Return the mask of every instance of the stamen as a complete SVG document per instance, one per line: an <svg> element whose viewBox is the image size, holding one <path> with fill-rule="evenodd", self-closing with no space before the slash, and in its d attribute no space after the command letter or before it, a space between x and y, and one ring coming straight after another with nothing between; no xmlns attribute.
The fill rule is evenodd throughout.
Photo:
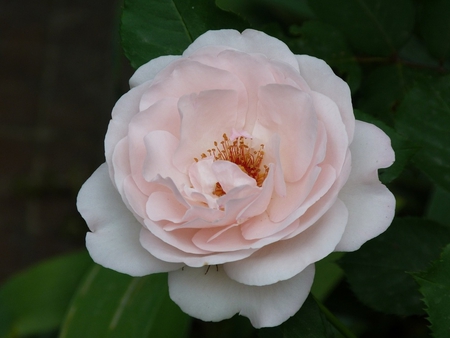
<svg viewBox="0 0 450 338"><path fill-rule="evenodd" d="M214 140L214 148L205 151L216 160L221 160L233 162L245 173L256 180L257 185L261 187L269 171L269 167L266 165L263 166L263 170L260 169L265 152L264 151L264 146L262 143L257 151L246 144L246 139L244 136L240 136L231 141L225 133L222 135L223 139L220 144ZM220 197L225 194L220 184L217 181L213 194ZM203 152L201 156L202 160L208 156ZM198 162L197 158L193 159Z"/></svg>

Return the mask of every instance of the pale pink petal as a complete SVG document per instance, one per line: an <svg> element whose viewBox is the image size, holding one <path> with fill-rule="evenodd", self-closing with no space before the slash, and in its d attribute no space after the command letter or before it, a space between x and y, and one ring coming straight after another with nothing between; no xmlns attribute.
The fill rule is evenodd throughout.
<svg viewBox="0 0 450 338"><path fill-rule="evenodd" d="M128 130L128 125L133 117L139 112L139 101L142 96L148 89L149 85L144 85L133 88L120 98L115 105L112 111L112 118L109 123L107 132L105 138L105 156L111 178L114 176L114 169L112 165L112 157L115 147L119 141L127 136Z"/></svg>
<svg viewBox="0 0 450 338"><path fill-rule="evenodd" d="M113 176L111 178L113 184L122 195L123 191L123 183L125 178L131 174L131 170L129 160L129 146L128 137L125 137L118 142L115 147L111 157L111 163L107 166L114 166Z"/></svg>
<svg viewBox="0 0 450 338"><path fill-rule="evenodd" d="M292 222L296 219L300 217L312 206L326 195L330 192L329 191L335 182L337 177L334 168L328 165L323 165L316 181L307 197L299 207L288 214L283 213L283 209L277 210L273 209L269 209L268 212L272 220L278 220L281 222L290 224Z"/></svg>
<svg viewBox="0 0 450 338"><path fill-rule="evenodd" d="M351 94L347 83L334 74L332 70L323 60L307 55L296 55L301 75L302 75L312 90L319 92L329 97L337 104L344 123L346 127L349 142L352 142L355 126L355 120L351 100Z"/></svg>
<svg viewBox="0 0 450 338"><path fill-rule="evenodd" d="M281 197L286 197L286 183L284 179L283 169L282 168L280 154L280 148L281 138L279 134L274 134L265 146L265 154L264 163L274 163L274 182L275 192Z"/></svg>
<svg viewBox="0 0 450 338"><path fill-rule="evenodd" d="M182 59L172 63L157 75L151 86L142 95L140 99L139 110L145 110L163 98L173 98L178 99L184 96L204 91L215 90L236 90L239 94L238 103L244 107L248 105L245 88L240 80L235 74L188 59Z"/></svg>
<svg viewBox="0 0 450 338"><path fill-rule="evenodd" d="M342 119L337 106L331 99L317 92L311 92L310 94L313 99L316 112L318 117L323 123L325 127L327 136L326 147L326 154L323 163L331 165L335 169L338 176L344 163L349 144L348 139L342 136L346 134L345 124L343 124Z"/></svg>
<svg viewBox="0 0 450 338"><path fill-rule="evenodd" d="M285 180L289 182L297 181L303 176L310 164L314 153L314 146L316 142L318 129L318 123L312 100L308 94L297 89L291 86L274 84L261 87L259 91L258 116L258 122L251 134L260 139L267 140L274 134L278 134L281 136L280 155Z"/></svg>
<svg viewBox="0 0 450 338"><path fill-rule="evenodd" d="M201 159L197 162L194 162L189 166L188 171L189 178L192 185L194 189L198 192L203 194L207 194L211 195L214 191L216 187L216 183L218 182L217 178L212 168L212 166L214 159L211 157L207 157L209 158Z"/></svg>
<svg viewBox="0 0 450 338"><path fill-rule="evenodd" d="M143 177L150 182L158 175L162 177L169 177L174 181L175 185L179 187L185 184L189 184L189 180L187 175L179 171L172 163L172 157L179 144L179 140L169 132L162 130L154 131L147 134L144 138L144 142L146 150L146 155L143 167Z"/></svg>
<svg viewBox="0 0 450 338"><path fill-rule="evenodd" d="M310 196L312 190L316 184L322 169L319 165L322 163L325 157L327 145L327 136L325 128L322 122L320 120L318 126L318 133L314 151L314 154L309 167L304 176L299 181L286 183L286 191L284 195L274 195L267 211L272 221L276 222L280 222L302 205L308 196ZM316 189L318 185L323 187L325 182L321 179L317 184ZM327 176L322 175L322 178Z"/></svg>
<svg viewBox="0 0 450 338"><path fill-rule="evenodd" d="M172 300L179 305L184 312L203 321L218 321L232 317L236 313L248 317L255 328L271 327L279 325L297 312L307 298L313 281L315 270L313 264L292 278L275 284L260 287L241 284L227 277L221 266L217 267L211 266L206 274L206 268L187 268L169 273L169 293Z"/></svg>
<svg viewBox="0 0 450 338"><path fill-rule="evenodd" d="M188 266L195 267L201 267L207 265L216 265L243 259L251 255L256 249L250 249L227 252L222 252L198 255L183 251L163 241L150 232L149 230L142 228L140 235L140 242L143 247L156 257L166 262L183 263ZM174 240L180 240L180 238L174 238Z"/></svg>
<svg viewBox="0 0 450 338"><path fill-rule="evenodd" d="M148 219L144 220L146 228L151 232L151 236L155 236L160 241L154 240L158 243L163 242L169 246L164 245L164 249L170 247L175 248L179 252L183 252L188 254L201 255L209 254L210 252L201 249L195 245L192 241L193 236L195 235L198 230L194 229L178 229L172 232L169 232L164 229L164 222L154 222ZM141 239L147 237L145 236L150 236L150 234L141 235L143 237ZM160 244L155 244L156 248L160 246ZM143 229L142 231L143 233L147 230Z"/></svg>
<svg viewBox="0 0 450 338"><path fill-rule="evenodd" d="M250 249L251 243L243 238L237 224L233 224L225 227L221 230L213 229L203 229L198 231L192 239L193 243L198 247L203 250L207 250L213 252L225 252L223 253L245 249Z"/></svg>
<svg viewBox="0 0 450 338"><path fill-rule="evenodd" d="M129 124L128 132L130 139L132 136L136 143L141 143L144 136L148 133L152 131L164 130L179 138L180 123L181 122L178 110L178 99L169 97L170 98L161 98L145 110L139 112L133 117Z"/></svg>
<svg viewBox="0 0 450 338"><path fill-rule="evenodd" d="M395 212L395 196L378 180L378 169L388 167L394 162L395 156L391 146L389 137L382 131L374 125L356 120L355 136L350 148L352 155L352 170L349 179L339 193L339 197L345 204L349 211L349 221L341 241L335 251L353 251L358 249L362 244L384 232L391 223Z"/></svg>
<svg viewBox="0 0 450 338"><path fill-rule="evenodd" d="M291 278L302 271L309 265L325 257L333 251L340 240L345 229L347 222L348 214L347 209L341 201L337 200L333 206L313 225L294 238L287 240L282 240L262 248L249 257L239 261L227 263L223 266L229 277L241 283L260 286L274 283Z"/></svg>
<svg viewBox="0 0 450 338"><path fill-rule="evenodd" d="M252 187L256 187L256 183L255 179L249 176L245 173L234 163L228 161L218 160L212 163L211 167L217 179L225 193L229 192L236 187L238 187L246 185Z"/></svg>
<svg viewBox="0 0 450 338"><path fill-rule="evenodd" d="M266 56L270 59L281 61L289 65L295 69L298 69L298 64L293 54L287 46L281 41L262 32L250 29L243 31L242 34L234 30L227 30L208 31L199 37L187 48L183 54L183 56L188 56L194 53L195 51L208 46L221 46L232 47L229 49L236 49L243 52L267 55Z"/></svg>
<svg viewBox="0 0 450 338"><path fill-rule="evenodd" d="M212 90L208 91L204 91L198 94L192 94L181 98L179 102L179 107L181 118L181 133L179 146L174 155L174 165L182 172L186 172L188 167L194 162L194 158L200 158L202 153L207 153L207 150L214 147L214 141L221 142L223 133L230 133L236 123L237 115L242 113L243 107L239 107L238 96L238 92L231 90Z"/></svg>
<svg viewBox="0 0 450 338"><path fill-rule="evenodd" d="M237 220L242 223L249 218L263 213L271 201L274 189L274 165L270 163L268 174L262 185L261 190L256 199L242 210L238 215Z"/></svg>
<svg viewBox="0 0 450 338"><path fill-rule="evenodd" d="M336 201L338 194L340 190L346 182L350 173L351 163L351 158L350 151L348 151L344 165L341 175L336 178L333 184L329 189L326 194L310 206L307 210L299 219L299 224L298 228L292 231L292 233L286 236L285 239L293 238L302 232L317 221Z"/></svg>
<svg viewBox="0 0 450 338"><path fill-rule="evenodd" d="M181 228L214 228L221 227L240 220L239 219L238 215L258 197L261 188L253 188L246 186L242 186L234 189L228 194L225 195L218 199L217 205L221 207L220 209L205 207L207 206L191 206L189 210L186 213L184 219L185 222L180 224L167 224L164 228L168 231ZM221 199L227 196L227 199Z"/></svg>
<svg viewBox="0 0 450 338"><path fill-rule="evenodd" d="M166 55L168 56L161 56L151 60L138 68L131 78L130 77L129 83L131 88L138 86L148 81L153 80L156 75L163 69L168 65L174 61L180 58L181 56Z"/></svg>
<svg viewBox="0 0 450 338"><path fill-rule="evenodd" d="M180 203L172 192L166 192L158 191L151 194L148 198L146 205L146 209L147 217L152 220L155 221L167 220L168 221L177 223L181 222L187 210L186 206Z"/></svg>
<svg viewBox="0 0 450 338"><path fill-rule="evenodd" d="M110 181L106 164L102 164L85 183L78 194L77 203L78 210L86 221L91 231L86 235L86 246L91 256L95 262L108 268L135 276L141 276L153 273L165 272L179 269L181 265L164 262L154 257L139 244L139 236L142 226L124 204L120 196Z"/></svg>
<svg viewBox="0 0 450 338"><path fill-rule="evenodd" d="M139 220L141 220L147 217L146 210L146 205L148 197L147 195L143 194L141 190L137 186L132 176L127 176L123 182L123 188L122 197L130 211L132 211Z"/></svg>

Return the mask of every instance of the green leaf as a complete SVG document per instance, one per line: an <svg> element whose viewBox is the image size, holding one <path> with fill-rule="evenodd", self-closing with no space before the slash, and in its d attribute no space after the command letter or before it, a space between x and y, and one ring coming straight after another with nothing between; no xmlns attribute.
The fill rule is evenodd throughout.
<svg viewBox="0 0 450 338"><path fill-rule="evenodd" d="M311 289L311 293L322 302L333 290L342 279L344 275L343 271L335 261L340 258L345 254L340 252L335 252L315 264L316 271L315 272L314 283Z"/></svg>
<svg viewBox="0 0 450 338"><path fill-rule="evenodd" d="M419 31L423 37L425 43L429 49L430 53L442 61L450 56L450 22L449 18L450 12L450 2L447 0L429 0L423 2L420 20Z"/></svg>
<svg viewBox="0 0 450 338"><path fill-rule="evenodd" d="M399 64L378 67L373 70L366 78L361 87L359 94L359 98L355 106L359 109L381 120L389 125L393 125L394 118L399 105L409 89L419 82L429 81L432 77L429 71L414 68L410 68L398 63Z"/></svg>
<svg viewBox="0 0 450 338"><path fill-rule="evenodd" d="M332 67L337 70L337 74L343 78L349 85L353 93L357 90L361 81L361 70L352 53L349 48L345 39L341 32L336 29L332 26L319 21L308 21L302 25L296 33L301 35L301 39L296 40L298 45L294 47L300 49L303 53L315 56L326 61Z"/></svg>
<svg viewBox="0 0 450 338"><path fill-rule="evenodd" d="M216 29L231 28L242 30L248 26L245 22L236 15L220 10L212 0L125 0L121 23L121 37L124 50L133 67L137 68L152 59L162 55L179 55L200 35L209 30Z"/></svg>
<svg viewBox="0 0 450 338"><path fill-rule="evenodd" d="M385 184L389 183L399 176L410 159L417 151L419 147L415 146L404 137L395 132L395 130L373 117L355 109L355 117L359 120L374 124L385 132L390 137L392 146L395 152L395 163L388 168L384 169L380 169L379 177L381 182Z"/></svg>
<svg viewBox="0 0 450 338"><path fill-rule="evenodd" d="M450 252L450 245L447 245L443 251L440 259L436 260L430 268L423 272L415 274L414 277L420 286L420 291L424 297L423 301L425 302L429 320L431 324L431 329L435 337L448 337L450 330Z"/></svg>
<svg viewBox="0 0 450 338"><path fill-rule="evenodd" d="M61 323L65 312L80 280L92 262L86 251L56 258L40 264L29 269L11 278L0 288L0 337L29 335L56 329Z"/></svg>
<svg viewBox="0 0 450 338"><path fill-rule="evenodd" d="M407 41L411 34L414 23L414 8L410 0L344 0L337 2L334 0L310 0L309 5L319 18L341 30L355 50L362 53L378 56L387 56L393 54Z"/></svg>
<svg viewBox="0 0 450 338"><path fill-rule="evenodd" d="M407 137L421 148L413 158L414 163L437 184L449 191L450 191L450 86L450 76L446 76L434 82L419 83L408 91L403 101L398 110L398 116L396 122L396 128L399 132Z"/></svg>
<svg viewBox="0 0 450 338"><path fill-rule="evenodd" d="M191 319L179 309L170 299L168 293L167 274L155 274L139 278L135 278L95 265L86 276L74 298L65 318L60 338L98 337L185 337Z"/></svg>
<svg viewBox="0 0 450 338"><path fill-rule="evenodd" d="M447 191L438 187L433 191L431 196L427 211L427 218L438 222L442 224L450 227L450 218L448 212L450 209L450 192Z"/></svg>
<svg viewBox="0 0 450 338"><path fill-rule="evenodd" d="M386 313L405 316L424 313L416 283L408 272L420 271L426 268L430 262L438 257L441 250L450 240L450 229L431 221L413 218L405 218L403 219L395 219L393 223L385 233L363 245L358 251L346 254L340 263L346 275L352 290L363 303L376 310Z"/></svg>
<svg viewBox="0 0 450 338"><path fill-rule="evenodd" d="M312 338L335 337L333 328L319 307L319 306L312 296L310 295L297 313L292 317L278 327L260 329L258 332L260 338Z"/></svg>

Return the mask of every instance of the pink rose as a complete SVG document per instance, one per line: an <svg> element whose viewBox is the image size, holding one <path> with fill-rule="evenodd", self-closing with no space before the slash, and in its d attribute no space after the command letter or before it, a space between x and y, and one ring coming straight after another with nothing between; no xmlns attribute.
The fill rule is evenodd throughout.
<svg viewBox="0 0 450 338"><path fill-rule="evenodd" d="M395 157L388 138L377 126L354 120L349 88L323 61L306 55L294 55L283 42L257 31L208 31L192 43L181 56L165 56L152 60L138 69L130 81L131 90L120 99L114 108L105 141L106 163L100 166L82 187L78 197L78 208L91 230L86 237L87 247L94 261L106 267L135 276L167 272L171 298L188 314L206 321L220 321L237 313L249 317L254 327L277 326L297 312L308 295L314 276L314 263L334 251L352 251L358 249L363 243L385 231L393 219L395 202L393 195L378 180L377 169L391 166Z"/></svg>

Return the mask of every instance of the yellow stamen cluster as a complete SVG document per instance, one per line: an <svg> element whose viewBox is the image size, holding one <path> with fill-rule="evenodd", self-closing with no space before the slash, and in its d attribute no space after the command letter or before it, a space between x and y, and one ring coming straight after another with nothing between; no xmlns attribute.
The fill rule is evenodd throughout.
<svg viewBox="0 0 450 338"><path fill-rule="evenodd" d="M233 162L244 172L251 177L255 179L258 186L261 187L270 170L265 164L263 172L260 168L265 153L264 150L264 145L261 143L259 150L256 150L247 146L245 137L241 136L236 139L231 141L226 134L223 134L223 141L220 142L220 146L215 140L214 144L214 148L207 150L207 153L215 159L213 160L221 160ZM225 193L219 183L217 182L213 194L219 196L225 195ZM201 154L201 159L208 157L205 152ZM197 158L193 159L198 162Z"/></svg>

